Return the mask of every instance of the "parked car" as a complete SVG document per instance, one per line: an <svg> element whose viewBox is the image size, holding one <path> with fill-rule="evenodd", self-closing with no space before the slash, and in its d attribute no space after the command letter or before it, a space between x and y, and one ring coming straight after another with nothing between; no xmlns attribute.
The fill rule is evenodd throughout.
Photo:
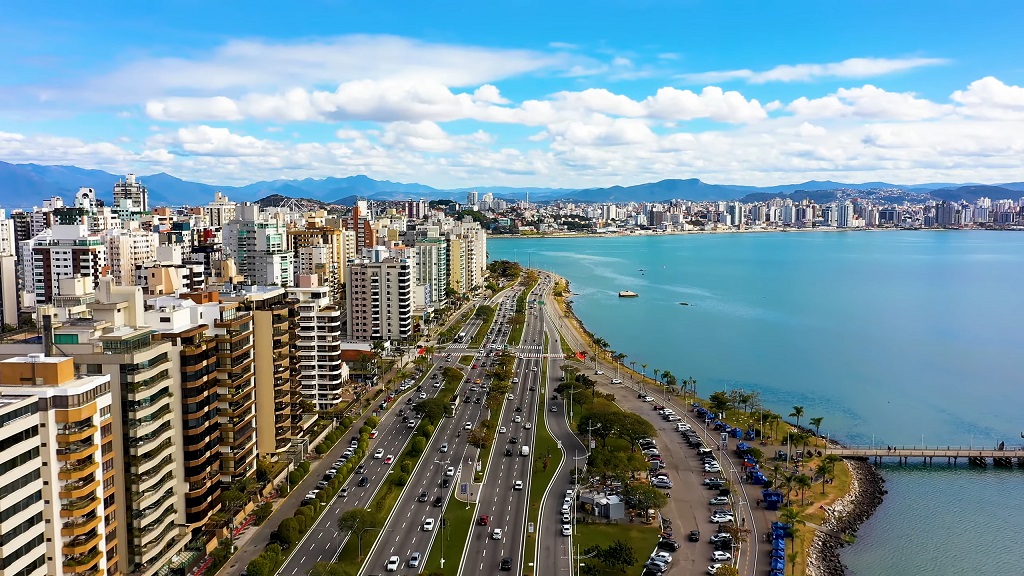
<svg viewBox="0 0 1024 576"><path fill-rule="evenodd" d="M670 553L663 551L659 551L654 553L650 556L650 560L654 560L663 562L669 565L672 561L672 556Z"/></svg>
<svg viewBox="0 0 1024 576"><path fill-rule="evenodd" d="M710 565L707 569L707 573L710 575L713 575L717 573L717 571L724 565L719 563L718 563Z"/></svg>
<svg viewBox="0 0 1024 576"><path fill-rule="evenodd" d="M718 562L731 562L733 557L730 553L722 551L713 551L712 554L712 560Z"/></svg>
<svg viewBox="0 0 1024 576"><path fill-rule="evenodd" d="M664 539L659 541L656 548L672 551L678 550L679 546L678 542L672 539Z"/></svg>
<svg viewBox="0 0 1024 576"><path fill-rule="evenodd" d="M709 505L729 505L729 498L724 496L719 496L713 498L709 500Z"/></svg>

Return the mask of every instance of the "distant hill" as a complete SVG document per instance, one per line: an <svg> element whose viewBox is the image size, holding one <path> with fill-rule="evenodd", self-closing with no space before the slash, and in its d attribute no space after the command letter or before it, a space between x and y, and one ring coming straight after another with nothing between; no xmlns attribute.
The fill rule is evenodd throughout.
<svg viewBox="0 0 1024 576"><path fill-rule="evenodd" d="M392 200L413 199L465 201L467 192L472 190L514 202L525 198L528 192L531 201L573 200L587 202L659 202L675 199L698 201L740 200L751 202L775 197L810 198L820 203L826 203L851 191L863 191L863 197L878 197L888 201L922 201L930 198L973 201L982 195L994 199L1019 198L1024 190L1024 182L991 186L979 184L944 184L896 185L883 182L851 183L818 181L762 187L705 183L697 178L664 180L634 185L576 190L563 188L480 186L440 189L421 184L376 180L364 175L329 178L262 181L242 186L224 186L187 181L165 173L137 176L149 190L151 206L170 205L204 205L212 200L216 191L221 191L234 201L256 201L275 195L350 206L357 199ZM110 202L113 185L124 176L72 166L0 163L0 207L30 209L51 196L60 196L70 204L79 187L93 187L101 199Z"/></svg>

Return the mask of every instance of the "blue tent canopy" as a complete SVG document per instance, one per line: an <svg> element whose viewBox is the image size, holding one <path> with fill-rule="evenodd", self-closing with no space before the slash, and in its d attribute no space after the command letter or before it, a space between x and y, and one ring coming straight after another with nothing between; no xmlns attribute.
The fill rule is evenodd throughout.
<svg viewBox="0 0 1024 576"><path fill-rule="evenodd" d="M785 550L772 550L771 553L771 557L774 558L784 558L785 554Z"/></svg>
<svg viewBox="0 0 1024 576"><path fill-rule="evenodd" d="M771 570L784 570L785 566L785 561L781 559L777 558L773 558L771 562Z"/></svg>
<svg viewBox="0 0 1024 576"><path fill-rule="evenodd" d="M749 449L749 445L745 442L740 442L738 443L737 444L736 449L741 452Z"/></svg>
<svg viewBox="0 0 1024 576"><path fill-rule="evenodd" d="M785 541L782 539L777 539L773 540L773 550L785 550Z"/></svg>

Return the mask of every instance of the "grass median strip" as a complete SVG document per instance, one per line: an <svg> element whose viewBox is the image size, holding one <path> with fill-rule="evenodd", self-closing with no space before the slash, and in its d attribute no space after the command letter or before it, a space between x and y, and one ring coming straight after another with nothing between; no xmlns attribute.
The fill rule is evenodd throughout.
<svg viewBox="0 0 1024 576"><path fill-rule="evenodd" d="M475 509L475 505L451 498L446 506L442 518L443 526L432 546L424 569L424 573L434 573L454 576L458 574L462 555L467 537L475 522L473 515ZM441 567L441 558L445 559L443 571Z"/></svg>
<svg viewBox="0 0 1024 576"><path fill-rule="evenodd" d="M630 574L637 574L641 572L650 552L655 549L660 531L656 524L650 526L639 524L608 524L588 523L586 524L577 524L576 533L573 543L579 552L595 545L606 547L611 545L617 540L622 541L632 547L636 559L635 563L621 571L617 569L608 569L595 562L590 563L596 568L595 574L606 576L620 575L624 572Z"/></svg>
<svg viewBox="0 0 1024 576"><path fill-rule="evenodd" d="M535 426L534 447L533 456L534 460L530 484L530 492L527 516L527 522L538 528L541 502L545 491L551 482L562 460L562 455L555 440L546 427L544 415L545 400L547 388L547 363L542 364L541 382L545 383L538 392L537 413L537 421ZM526 534L523 570L524 576L534 574L536 567L532 565L537 543L537 531ZM548 336L545 335L545 351L548 345Z"/></svg>

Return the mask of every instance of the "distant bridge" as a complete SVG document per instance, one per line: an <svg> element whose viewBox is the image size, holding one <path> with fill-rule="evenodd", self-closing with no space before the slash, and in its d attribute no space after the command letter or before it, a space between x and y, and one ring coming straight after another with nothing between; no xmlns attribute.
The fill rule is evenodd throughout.
<svg viewBox="0 0 1024 576"><path fill-rule="evenodd" d="M912 458L919 458L928 464L932 464L934 458L945 458L949 464L955 464L958 459L967 459L970 464L985 467L991 459L994 466L1013 468L1015 460L1019 467L1024 468L1024 446L1008 446L1003 449L984 449L958 446L932 447L917 447L894 446L890 447L854 447L829 449L828 453L843 457L855 457L872 458L875 463L880 463L886 459L896 459L901 464L905 464Z"/></svg>

